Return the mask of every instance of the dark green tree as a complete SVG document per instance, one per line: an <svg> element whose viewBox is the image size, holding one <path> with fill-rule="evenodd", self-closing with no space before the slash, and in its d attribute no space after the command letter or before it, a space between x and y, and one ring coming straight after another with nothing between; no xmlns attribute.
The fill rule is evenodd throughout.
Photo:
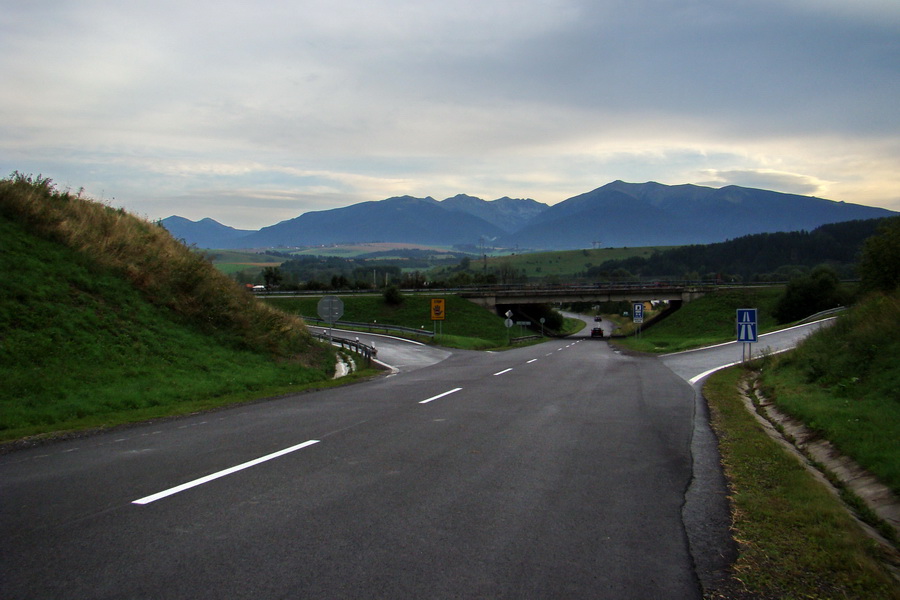
<svg viewBox="0 0 900 600"><path fill-rule="evenodd" d="M398 306L402 304L405 298L397 286L390 285L384 290L383 295L385 303L391 306Z"/></svg>
<svg viewBox="0 0 900 600"><path fill-rule="evenodd" d="M869 238L864 242L858 269L861 280L861 287L867 291L877 291L890 292L900 287L900 217L888 220L880 227L877 234Z"/></svg>
<svg viewBox="0 0 900 600"><path fill-rule="evenodd" d="M283 277L279 268L277 267L265 267L263 271L263 277L267 290L278 286L281 282Z"/></svg>
<svg viewBox="0 0 900 600"><path fill-rule="evenodd" d="M778 322L785 323L798 320L824 310L834 308L846 304L849 299L848 295L841 285L839 278L834 269L826 265L821 265L812 270L809 274L792 279L787 285L784 293L778 301L773 313Z"/></svg>

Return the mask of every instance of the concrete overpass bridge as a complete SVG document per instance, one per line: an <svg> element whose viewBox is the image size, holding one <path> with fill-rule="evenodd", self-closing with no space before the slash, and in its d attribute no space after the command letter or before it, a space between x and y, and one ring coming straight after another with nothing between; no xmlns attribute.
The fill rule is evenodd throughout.
<svg viewBox="0 0 900 600"><path fill-rule="evenodd" d="M716 285L622 284L599 284L584 286L558 286L540 287L518 286L492 286L459 292L459 296L493 311L499 305L509 305L567 303L579 302L594 303L626 301L631 302L662 300L673 302L689 302L717 289Z"/></svg>

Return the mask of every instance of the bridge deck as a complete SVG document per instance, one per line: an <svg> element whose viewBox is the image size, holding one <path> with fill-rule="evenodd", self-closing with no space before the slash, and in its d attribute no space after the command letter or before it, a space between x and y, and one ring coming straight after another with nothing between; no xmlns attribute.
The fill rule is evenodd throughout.
<svg viewBox="0 0 900 600"><path fill-rule="evenodd" d="M517 288L483 288L461 292L460 296L480 305L491 308L499 304L531 304L585 302L648 301L659 300L688 302L714 290L715 286L676 286L655 284L644 286L635 285L621 286L579 286L540 288L521 287Z"/></svg>

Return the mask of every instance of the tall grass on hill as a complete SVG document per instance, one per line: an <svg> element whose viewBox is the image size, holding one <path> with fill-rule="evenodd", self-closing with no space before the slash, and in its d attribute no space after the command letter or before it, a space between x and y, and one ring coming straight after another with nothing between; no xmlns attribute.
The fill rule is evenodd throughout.
<svg viewBox="0 0 900 600"><path fill-rule="evenodd" d="M56 191L48 180L17 175L0 182L0 271L6 276L0 297L0 442L56 432L88 429L194 412L326 385L334 371L334 350L312 339L301 319L263 304L157 226L99 203Z"/></svg>
<svg viewBox="0 0 900 600"><path fill-rule="evenodd" d="M58 242L92 258L99 265L121 273L154 304L162 306L203 329L228 337L236 345L318 368L331 352L313 339L300 319L276 310L249 295L226 276L217 271L207 259L178 242L162 227L98 202L58 191L49 178L27 176L17 172L0 183L0 210L6 217L24 224L31 232Z"/></svg>
<svg viewBox="0 0 900 600"><path fill-rule="evenodd" d="M900 291L891 294L875 293L838 318L834 325L816 332L801 343L796 350L775 360L772 367L763 371L762 380L779 407L805 423L877 476L896 493L900 494L900 417L900 370L897 365L900 353Z"/></svg>

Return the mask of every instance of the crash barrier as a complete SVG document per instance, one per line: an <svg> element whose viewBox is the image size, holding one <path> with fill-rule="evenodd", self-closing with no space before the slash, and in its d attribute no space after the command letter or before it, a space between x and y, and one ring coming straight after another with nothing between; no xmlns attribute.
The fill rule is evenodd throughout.
<svg viewBox="0 0 900 600"><path fill-rule="evenodd" d="M373 346L366 345L358 340L353 340L345 338L330 336L324 333L320 334L314 333L314 337L328 341L335 345L339 345L343 349L348 349L361 355L368 360L376 358L377 354L377 349Z"/></svg>
<svg viewBox="0 0 900 600"><path fill-rule="evenodd" d="M370 331L379 330L400 332L430 337L434 337L434 332L429 330L390 325L385 325L374 323L369 323L342 321L337 321L332 324L319 318L303 316L301 314L301 318L308 323L314 323L322 326L351 327L357 329L366 329Z"/></svg>
<svg viewBox="0 0 900 600"><path fill-rule="evenodd" d="M797 324L802 324L811 322L823 319L840 313L847 310L847 308L842 306L823 311L809 316L797 322Z"/></svg>
<svg viewBox="0 0 900 600"><path fill-rule="evenodd" d="M509 338L511 343L517 343L527 341L543 339L544 336L536 335L528 335L530 336L525 336Z"/></svg>

